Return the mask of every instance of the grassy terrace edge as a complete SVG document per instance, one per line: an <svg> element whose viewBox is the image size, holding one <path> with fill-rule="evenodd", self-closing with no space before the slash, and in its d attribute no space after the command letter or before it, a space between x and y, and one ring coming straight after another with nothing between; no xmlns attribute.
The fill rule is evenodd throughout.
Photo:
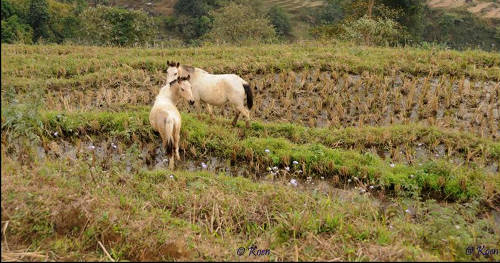
<svg viewBox="0 0 500 263"><path fill-rule="evenodd" d="M463 201L474 199L489 200L500 193L500 179L498 175L487 173L482 170L469 167L455 167L443 161L429 161L420 166L397 164L393 167L374 154L336 148L334 142L344 139L347 144L367 138L379 138L378 144L385 140L397 142L409 138L419 139L427 143L434 143L438 141L460 142L469 143L463 148L483 149L488 156L498 162L500 149L500 143L461 133L440 131L435 128L415 125L373 128L353 128L331 131L324 129L308 128L287 124L265 124L254 122L251 129L245 136L241 136L241 129L231 127L228 120L219 119L214 123L198 120L189 114L183 114L182 140L181 147L185 148L193 146L199 152L206 150L219 157L245 162L264 167L273 165L288 166L295 160L301 163L305 175L332 177L337 183L344 183L349 179L355 177L367 184L376 185L384 190L404 196L421 196L430 195L441 199ZM42 112L40 118L25 126L20 126L14 121L9 121L2 110L2 133L13 134L23 132L31 125L31 132L42 136L42 141L56 140L52 134L57 131L62 137L78 139L82 133L93 137L108 136L127 144L160 142L150 127L148 119L149 110L140 109L132 111L115 113L103 112L70 113L56 112ZM271 153L266 153L264 149L269 149Z"/></svg>
<svg viewBox="0 0 500 263"><path fill-rule="evenodd" d="M84 160L72 165L61 159L36 162L36 169L26 169L2 153L2 220L13 220L6 232L11 246L15 243L36 248L37 252L51 252L52 260L105 261L109 259L95 241L101 240L115 260L153 261L178 259L182 257L201 260L255 260L255 257L237 256L235 252L238 247L255 244L260 248L270 248L273 254L262 258L270 261L293 260L324 260L339 258L345 260L421 260L425 261L446 260L484 260L464 253L466 247L477 242L492 248L499 240L494 232L483 230L494 227L489 219L475 217L483 210L475 203L463 211L458 204L440 205L434 202L420 202L417 219L413 219L404 212L414 201L397 200L395 205L382 209L371 198L353 193L343 199L341 195L326 196L319 193L303 192L291 187L263 182L256 183L249 179L205 172L168 171L164 170L129 172L122 171L110 173L97 170L97 183L83 179L81 175L90 172Z"/></svg>
<svg viewBox="0 0 500 263"><path fill-rule="evenodd" d="M463 51L445 50L429 50L414 48L398 48L366 47L340 43L307 42L307 43L286 45L275 44L244 47L226 46L216 46L160 49L118 48L60 45L14 45L2 44L2 75L18 77L29 76L34 77L65 79L95 73L108 68L141 69L151 72L166 69L165 60L174 60L200 67L215 73L266 73L287 70L299 70L311 68L360 74L365 71L381 74L389 74L400 72L417 76L440 75L465 76L473 79L500 80L500 54L476 50ZM23 65L22 69L17 66Z"/></svg>

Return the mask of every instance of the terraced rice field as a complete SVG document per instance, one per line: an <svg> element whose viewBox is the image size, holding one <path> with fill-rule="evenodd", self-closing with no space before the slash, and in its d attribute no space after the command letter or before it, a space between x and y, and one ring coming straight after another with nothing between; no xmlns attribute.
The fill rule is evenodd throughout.
<svg viewBox="0 0 500 263"><path fill-rule="evenodd" d="M433 8L445 8L449 9L458 8L464 8L470 12L484 18L495 19L500 19L500 4L495 1L474 0L470 1L462 0L429 0L428 5Z"/></svg>
<svg viewBox="0 0 500 263"><path fill-rule="evenodd" d="M161 50L57 46L2 45L2 260L397 260L500 260L498 255L467 254L466 247L482 245L495 250L500 242L500 151L499 132L500 56L496 53L354 47L341 44L313 43L298 45L271 45L263 47L211 47ZM233 113L232 109L216 109L216 120L182 102L179 106L183 119L181 139L181 161L175 171L169 171L158 138L149 125L148 114L155 96L165 79L166 60L176 60L218 73L234 72L249 80L256 93L251 127L245 130L243 121L233 128L230 124ZM251 244L270 253L260 256L249 254ZM246 248L243 255L236 254L239 247Z"/></svg>
<svg viewBox="0 0 500 263"><path fill-rule="evenodd" d="M305 1L291 0L269 0L265 2L267 3L265 4L271 5L275 5L279 6L288 11L292 14L300 9L307 8L312 8L324 5L325 3L324 1L320 0L309 0Z"/></svg>

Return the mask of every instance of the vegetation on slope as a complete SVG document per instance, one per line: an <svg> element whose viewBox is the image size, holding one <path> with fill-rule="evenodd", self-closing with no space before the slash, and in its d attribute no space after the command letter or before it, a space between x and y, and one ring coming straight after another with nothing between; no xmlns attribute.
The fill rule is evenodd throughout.
<svg viewBox="0 0 500 263"><path fill-rule="evenodd" d="M342 190L304 191L278 183L253 182L249 179L205 172L167 171L163 170L149 171L140 168L134 151L128 151L126 161L114 161L111 170L94 164L88 154L75 159L35 159L28 165L23 165L23 157L14 158L2 148L2 222L10 222L3 233L9 248L2 246L2 259L36 256L38 260L172 260L328 260L333 258L342 260L484 260L465 254L465 248L475 243L493 247L498 243L498 231L491 217L481 217L485 210L476 202L468 203L466 208L456 204L440 204L433 201L395 200L391 203L382 203L368 196ZM260 258L245 253L242 257L236 254L237 248L252 246L270 250L270 254ZM34 253L11 252L26 246L37 248ZM135 167L131 173L125 169L130 163ZM493 255L492 259L498 259L498 255Z"/></svg>

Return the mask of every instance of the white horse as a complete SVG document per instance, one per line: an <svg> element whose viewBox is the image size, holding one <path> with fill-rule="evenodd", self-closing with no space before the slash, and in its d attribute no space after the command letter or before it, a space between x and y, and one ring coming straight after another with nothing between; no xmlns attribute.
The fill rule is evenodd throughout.
<svg viewBox="0 0 500 263"><path fill-rule="evenodd" d="M199 68L196 68L167 61L168 66L167 73L167 81L171 81L179 76L184 76L189 74L191 77L190 82L192 86L193 96L199 109L201 100L206 103L211 119L214 119L213 115L211 105L220 106L228 102L232 104L236 109L236 115L232 123L235 127L239 116L241 113L246 119L246 127L249 128L250 114L250 110L253 105L253 95L249 84L245 80L234 74L211 74ZM247 107L245 107L244 102L246 96Z"/></svg>
<svg viewBox="0 0 500 263"><path fill-rule="evenodd" d="M162 148L166 149L166 152L169 157L169 169L174 169L174 150L175 152L175 157L180 161L179 146L181 123L181 117L177 109L176 104L179 98L182 97L190 102L190 104L194 104L194 100L191 88L191 84L189 83L190 75L186 77L180 77L168 82L165 86L161 88L159 93L156 98L155 102L149 116L150 124L152 125L153 129L159 132L162 140Z"/></svg>

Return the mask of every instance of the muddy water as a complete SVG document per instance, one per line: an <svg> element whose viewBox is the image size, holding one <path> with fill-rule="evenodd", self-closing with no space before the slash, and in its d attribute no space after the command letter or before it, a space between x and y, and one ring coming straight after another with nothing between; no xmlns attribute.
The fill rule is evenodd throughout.
<svg viewBox="0 0 500 263"><path fill-rule="evenodd" d="M229 160L208 155L202 155L196 157L181 154L182 161L176 161L176 170L199 171L208 171L217 176L240 176L248 178L256 182L267 184L284 186L299 192L305 192L313 194L321 194L338 201L347 203L354 202L363 202L382 213L391 216L395 214L404 214L412 218L418 218L423 212L419 210L422 200L409 199L404 202L395 202L387 192L381 186L364 182L355 177L339 182L332 178L318 177L311 177L303 174L300 164L287 167L265 167L258 169L245 163L232 164ZM151 150L146 147L138 148L124 145L110 139L97 142L87 141L76 143L60 140L51 141L48 145L36 147L37 158L46 159L67 159L75 161L87 161L94 169L98 167L103 170L111 169L111 167L124 167L127 172L135 172L140 169L157 170L165 170L168 166L168 161L158 147ZM492 214L498 227L500 216L489 210L488 214ZM437 200L440 205L447 206L447 202ZM422 152L426 146L421 145ZM153 161L147 163L148 159Z"/></svg>
<svg viewBox="0 0 500 263"><path fill-rule="evenodd" d="M124 165L127 172L147 167L149 169L168 169L168 159L158 146L150 144L139 147L121 144L110 139L98 142L85 141L71 142L63 140L54 140L44 147L38 146L36 151L39 158L63 158L75 161L83 159L95 166L100 166L103 170L120 164ZM241 162L234 163L230 160L205 154L194 156L181 149L181 161L176 162L176 169L191 171L209 171L215 174L223 174L231 176L240 176L250 178L254 180L264 180L279 181L285 184L307 189L312 188L316 189L326 182L331 185L350 188L359 187L361 191L369 192L377 190L378 186L374 185L365 185L356 178L352 178L350 182L333 182L331 178L308 177L304 175L300 165L292 165L288 167L258 167ZM443 159L458 166L467 165L466 160L456 157L446 157L446 147L442 144L438 145L431 151L428 146L422 143L417 143L414 155L415 161L405 163L411 165L418 165L428 160L434 160ZM383 159L391 163L401 163L393 161L394 151L371 149L369 151L377 154ZM486 172L499 173L498 161L494 161L484 164L478 163ZM289 181L293 179L296 180L296 184ZM404 148L398 153L403 155Z"/></svg>

